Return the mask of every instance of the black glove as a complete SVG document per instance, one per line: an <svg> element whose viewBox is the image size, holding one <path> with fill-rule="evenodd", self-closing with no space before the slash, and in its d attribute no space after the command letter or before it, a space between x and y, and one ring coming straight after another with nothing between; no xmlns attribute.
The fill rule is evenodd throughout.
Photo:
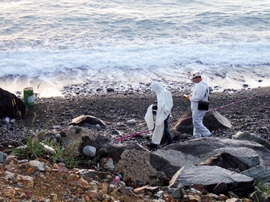
<svg viewBox="0 0 270 202"><path fill-rule="evenodd" d="M157 110L157 104L153 104L152 109L153 110Z"/></svg>
<svg viewBox="0 0 270 202"><path fill-rule="evenodd" d="M153 104L152 108L152 112L155 116L157 112L157 104Z"/></svg>

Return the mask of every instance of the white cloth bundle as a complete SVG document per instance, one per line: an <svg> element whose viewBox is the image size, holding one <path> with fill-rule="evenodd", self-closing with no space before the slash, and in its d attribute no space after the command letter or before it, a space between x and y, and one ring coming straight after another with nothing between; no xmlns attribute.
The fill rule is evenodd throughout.
<svg viewBox="0 0 270 202"><path fill-rule="evenodd" d="M152 142L155 144L160 144L163 135L164 129L164 121L168 116L171 112L172 106L173 106L173 102L171 93L164 88L161 84L157 82L153 82L150 87L151 87L151 91L155 92L157 95L157 108L156 119L154 122L154 117L152 111L152 106L154 105L150 105L147 110L145 117L145 120L147 124L149 130L153 130L154 126L155 128L152 137Z"/></svg>

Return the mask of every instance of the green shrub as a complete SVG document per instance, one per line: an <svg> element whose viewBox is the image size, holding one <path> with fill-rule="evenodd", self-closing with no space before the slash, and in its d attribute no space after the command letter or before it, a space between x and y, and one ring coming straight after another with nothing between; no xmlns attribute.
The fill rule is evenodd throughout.
<svg viewBox="0 0 270 202"><path fill-rule="evenodd" d="M12 148L12 153L18 157L21 158L25 158L29 160L35 159L40 157L44 157L46 156L46 152L44 151L44 147L37 141L36 141L29 137L27 137L26 140L26 145L24 146L20 146L13 149Z"/></svg>

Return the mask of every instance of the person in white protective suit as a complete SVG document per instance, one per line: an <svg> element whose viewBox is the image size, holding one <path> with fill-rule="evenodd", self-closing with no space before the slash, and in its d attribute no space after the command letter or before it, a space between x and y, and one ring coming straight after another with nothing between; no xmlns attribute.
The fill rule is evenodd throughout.
<svg viewBox="0 0 270 202"><path fill-rule="evenodd" d="M157 96L157 109L155 117L155 121L154 119L153 110L153 105L149 106L146 113L145 118L146 124L147 122L148 129L153 131L151 144L147 144L147 146L154 148L161 144L160 143L162 139L163 135L167 140L169 145L170 144L174 142L169 131L168 125L168 121L170 117L172 106L173 108L173 101L171 93L167 90L158 82L153 82L150 87L152 92L155 92Z"/></svg>
<svg viewBox="0 0 270 202"><path fill-rule="evenodd" d="M190 78L195 84L193 88L192 94L183 96L190 101L191 105L192 116L193 128L193 138L207 137L211 135L211 133L203 124L203 119L206 113L206 110L199 110L198 107L198 102L202 100L203 101L208 101L209 93L209 88L206 82L203 81L201 76L201 72L199 71L194 71L190 73Z"/></svg>

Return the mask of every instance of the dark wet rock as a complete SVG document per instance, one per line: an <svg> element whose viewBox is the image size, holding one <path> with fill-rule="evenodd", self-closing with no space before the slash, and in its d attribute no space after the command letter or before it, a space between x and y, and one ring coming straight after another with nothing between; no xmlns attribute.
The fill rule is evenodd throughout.
<svg viewBox="0 0 270 202"><path fill-rule="evenodd" d="M213 193L215 194L219 194L217 195L222 194L227 194L228 190L228 186L225 182L222 182L218 183L213 189Z"/></svg>
<svg viewBox="0 0 270 202"><path fill-rule="evenodd" d="M254 191L250 196L250 199L253 201L265 202L269 202L269 197L265 196L267 195L258 190Z"/></svg>
<svg viewBox="0 0 270 202"><path fill-rule="evenodd" d="M1 88L0 89L0 118L6 118L4 117L15 118L25 118L27 115L27 107L25 103L19 98L14 94Z"/></svg>
<svg viewBox="0 0 270 202"><path fill-rule="evenodd" d="M249 166L245 163L243 162L238 158L226 152L222 152L208 159L204 162L203 162L199 165L208 165L213 166L215 165L229 170L239 172L249 169Z"/></svg>
<svg viewBox="0 0 270 202"><path fill-rule="evenodd" d="M108 157L108 150L106 148L102 148L97 151L97 156L101 157L99 158Z"/></svg>
<svg viewBox="0 0 270 202"><path fill-rule="evenodd" d="M114 92L114 88L112 88L110 87L106 89L108 93L109 92Z"/></svg>

